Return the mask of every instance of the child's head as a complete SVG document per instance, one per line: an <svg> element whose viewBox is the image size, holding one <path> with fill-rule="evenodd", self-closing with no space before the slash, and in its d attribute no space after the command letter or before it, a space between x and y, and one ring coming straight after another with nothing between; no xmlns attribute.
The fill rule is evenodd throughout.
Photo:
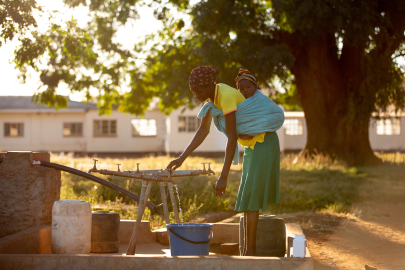
<svg viewBox="0 0 405 270"><path fill-rule="evenodd" d="M259 88L259 86L257 82L255 77L246 69L242 66L239 71L238 75L235 79L237 87L238 90L243 94L245 98L249 98L254 95L254 94Z"/></svg>

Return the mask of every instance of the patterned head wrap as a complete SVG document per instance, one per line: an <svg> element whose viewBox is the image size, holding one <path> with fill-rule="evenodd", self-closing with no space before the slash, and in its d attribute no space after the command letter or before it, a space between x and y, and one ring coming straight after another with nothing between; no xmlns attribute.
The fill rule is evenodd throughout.
<svg viewBox="0 0 405 270"><path fill-rule="evenodd" d="M257 87L257 89L260 89L255 77L246 69L242 66L240 69L238 74L236 78L235 78L237 89L239 89L239 82L242 80L248 80L255 84Z"/></svg>
<svg viewBox="0 0 405 270"><path fill-rule="evenodd" d="M189 77L189 85L192 86L206 86L211 84L216 83L216 76L219 72L219 70L207 65L208 66L199 66L193 69Z"/></svg>

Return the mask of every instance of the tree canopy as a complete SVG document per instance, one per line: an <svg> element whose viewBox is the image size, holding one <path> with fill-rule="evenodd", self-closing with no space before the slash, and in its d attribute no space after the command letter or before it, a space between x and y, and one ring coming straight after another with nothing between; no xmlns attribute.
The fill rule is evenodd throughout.
<svg viewBox="0 0 405 270"><path fill-rule="evenodd" d="M186 0L153 1L156 18L163 22L164 30L146 37L145 41L134 45L134 50L125 50L114 39L118 27L138 18L136 7L144 2L133 0L63 0L66 4L73 8L80 5L88 6L91 18L88 26L82 29L73 20L64 27L53 25L47 33L33 32L31 37L23 37L21 46L16 52L16 65L23 73L29 65L41 72L41 81L48 89L37 96L38 101L51 105L56 104L63 107L63 98L57 96L55 90L59 83L66 82L73 91L87 91L90 100L89 88L94 87L100 90L99 106L107 113L115 102L125 112L142 114L154 97L159 97L161 110L167 113L184 105L193 106L193 98L188 86L188 75L195 66L208 64L220 69L218 81L233 85L239 67L243 65L253 72L262 86L270 87L274 78L279 78L287 92L277 94L278 101L293 106L301 106L306 115L308 138L306 149L308 153L320 152L358 164L366 163L375 159L368 140L368 128L372 113L384 111L391 105L398 110L405 105L404 70L395 59L405 54L405 1L361 0L351 1L329 0L284 0L262 1L214 0L200 1L193 5ZM169 4L180 12L190 14L191 25L173 15ZM147 55L144 68L137 66L135 61L140 52ZM39 68L38 60L47 58L47 66ZM147 42L155 43L152 47L144 47ZM123 87L130 90L120 95Z"/></svg>
<svg viewBox="0 0 405 270"><path fill-rule="evenodd" d="M11 40L17 35L22 35L28 30L30 26L36 27L37 25L36 21L33 15L34 11L42 11L42 8L37 4L35 0L2 0L0 3L0 48L3 43Z"/></svg>

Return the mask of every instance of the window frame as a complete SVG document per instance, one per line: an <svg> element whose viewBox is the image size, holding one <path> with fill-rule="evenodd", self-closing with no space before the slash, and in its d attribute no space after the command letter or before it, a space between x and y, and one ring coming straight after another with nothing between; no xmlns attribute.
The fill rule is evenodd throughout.
<svg viewBox="0 0 405 270"><path fill-rule="evenodd" d="M63 137L83 137L84 134L83 129L83 122L63 122L63 129L62 131ZM71 134L72 129L72 125L76 125L76 130L78 130L78 127L80 124L81 128L81 134ZM65 125L69 125L70 135L66 135L65 132Z"/></svg>
<svg viewBox="0 0 405 270"><path fill-rule="evenodd" d="M157 121L155 118L132 118L130 124L131 122L131 133L132 137L137 138L144 138L157 137L158 134ZM133 120L145 120L149 122L149 121L153 120L155 122L155 126L156 134L154 135L138 135L134 134L135 129L132 123Z"/></svg>
<svg viewBox="0 0 405 270"><path fill-rule="evenodd" d="M195 116L181 115L179 115L178 118L177 127L178 133L192 133L197 131L201 123L202 119ZM184 121L185 123L184 130L181 130L181 128L179 125L181 121L180 122L180 118L184 118L185 119ZM194 119L192 120L195 121L196 118L197 120L198 121L194 122L194 127L196 129L192 130L190 128L190 119Z"/></svg>
<svg viewBox="0 0 405 270"><path fill-rule="evenodd" d="M8 138L20 138L24 137L24 122L4 122L3 129L4 127L3 136L3 137ZM11 135L11 125L14 125L12 124L17 125L17 134L21 129L21 134L19 134L15 136ZM9 133L7 136L6 132L6 125L10 125L9 129L8 127ZM21 126L21 128L18 127Z"/></svg>
<svg viewBox="0 0 405 270"><path fill-rule="evenodd" d="M117 122L119 122L115 119L97 119L93 120L93 137L117 137L118 130L117 127ZM103 121L107 121L108 123L108 134L103 134ZM99 131L101 131L100 135L96 133L96 122L98 122L102 124L100 125L99 123ZM115 133L111 133L111 123L114 122L115 122Z"/></svg>
<svg viewBox="0 0 405 270"><path fill-rule="evenodd" d="M284 130L285 135L290 136L303 136L304 134L304 128L303 119L299 118L286 118L283 124ZM297 127L296 129L298 133L296 134L289 134L287 133L288 131L286 127L287 126L286 123L287 121L291 121L292 120L297 120Z"/></svg>
<svg viewBox="0 0 405 270"><path fill-rule="evenodd" d="M387 118L376 119L376 129L375 131L377 136L400 136L401 134L401 118L391 117ZM392 123L390 124L391 128L391 132L393 133L389 134L387 132L387 127L386 122L388 120ZM396 129L394 125L394 121L398 121L398 133L394 133L394 132ZM383 133L379 133L379 127L382 120L383 122Z"/></svg>

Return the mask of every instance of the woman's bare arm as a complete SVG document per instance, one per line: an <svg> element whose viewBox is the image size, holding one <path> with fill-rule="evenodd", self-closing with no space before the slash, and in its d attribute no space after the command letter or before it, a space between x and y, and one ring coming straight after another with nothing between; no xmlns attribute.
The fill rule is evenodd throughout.
<svg viewBox="0 0 405 270"><path fill-rule="evenodd" d="M207 113L202 119L201 123L195 135L190 143L180 156L179 158L172 161L170 163L167 167L168 171L173 171L180 167L184 161L205 139L209 133L212 119L211 113Z"/></svg>
<svg viewBox="0 0 405 270"><path fill-rule="evenodd" d="M221 197L225 192L228 177L230 169L237 145L236 117L235 111L231 113L226 115L225 116L225 123L226 131L228 139L226 147L224 164L222 170L221 174L217 181L216 186L216 196Z"/></svg>

